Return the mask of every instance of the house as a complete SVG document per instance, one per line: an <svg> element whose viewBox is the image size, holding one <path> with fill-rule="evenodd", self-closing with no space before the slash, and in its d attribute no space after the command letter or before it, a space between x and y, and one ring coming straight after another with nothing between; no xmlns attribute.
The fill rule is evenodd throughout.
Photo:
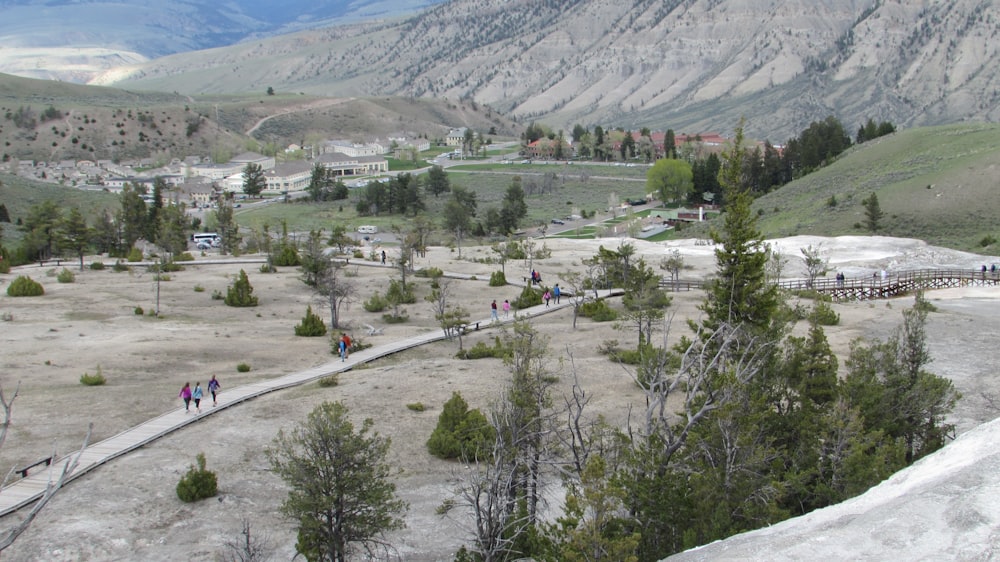
<svg viewBox="0 0 1000 562"><path fill-rule="evenodd" d="M345 140L331 140L324 143L321 148L322 154L338 153L353 157L372 156L383 154L388 150L380 144L375 142L371 143L360 144Z"/></svg>
<svg viewBox="0 0 1000 562"><path fill-rule="evenodd" d="M177 186L176 191L181 200L189 201L197 207L207 207L216 197L216 191L214 186L211 182L195 181L188 181Z"/></svg>
<svg viewBox="0 0 1000 562"><path fill-rule="evenodd" d="M448 146L462 146L465 142L465 136L468 129L465 127L451 129L447 135L444 143Z"/></svg>
<svg viewBox="0 0 1000 562"><path fill-rule="evenodd" d="M311 180L312 174L312 165L304 161L291 161L277 164L273 169L267 170L264 174L266 183L265 192L282 193L306 190Z"/></svg>
<svg viewBox="0 0 1000 562"><path fill-rule="evenodd" d="M544 137L534 141L526 146L524 152L526 157L541 159L568 159L573 157L573 148L566 140L550 139ZM560 141L562 146L560 147Z"/></svg>
<svg viewBox="0 0 1000 562"><path fill-rule="evenodd" d="M335 176L370 175L378 175L388 172L388 162L383 156L368 156L352 157L342 153L335 153L320 154L312 163L318 163L331 172Z"/></svg>
<svg viewBox="0 0 1000 562"><path fill-rule="evenodd" d="M245 152L230 159L230 164L236 164L240 165L241 169L246 167L247 164L253 163L259 165L264 170L268 170L274 168L276 164L275 158L266 156L253 152Z"/></svg>

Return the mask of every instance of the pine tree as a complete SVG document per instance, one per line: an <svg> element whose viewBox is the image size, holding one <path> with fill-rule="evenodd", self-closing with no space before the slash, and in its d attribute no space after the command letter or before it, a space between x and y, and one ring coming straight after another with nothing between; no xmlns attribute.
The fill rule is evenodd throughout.
<svg viewBox="0 0 1000 562"><path fill-rule="evenodd" d="M872 233L877 232L880 228L881 221L885 214L881 209L877 195L873 191L869 197L865 198L862 202L865 212L865 224L867 229Z"/></svg>

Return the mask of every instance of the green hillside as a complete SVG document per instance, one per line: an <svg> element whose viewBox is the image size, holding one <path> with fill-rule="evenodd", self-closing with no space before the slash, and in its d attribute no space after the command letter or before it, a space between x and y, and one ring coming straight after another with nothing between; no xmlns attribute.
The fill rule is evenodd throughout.
<svg viewBox="0 0 1000 562"><path fill-rule="evenodd" d="M26 217L30 208L45 201L54 201L64 211L77 206L91 222L103 209L108 209L113 213L120 208L118 196L105 191L95 190L85 190L58 185L39 182L7 174L0 174L0 203L6 207L11 223L1 223L3 245L11 249L18 244L24 235L17 229L17 221Z"/></svg>
<svg viewBox="0 0 1000 562"><path fill-rule="evenodd" d="M932 244L981 253L998 253L997 243L984 246L980 243L987 235L1000 240L1000 187L997 182L997 167L1000 163L1000 124L960 124L907 130L853 147L831 165L759 198L754 205L760 215L760 227L766 238L803 234L831 236L868 233L859 226L865 222L861 200L875 192L885 215L881 235L924 239Z"/></svg>

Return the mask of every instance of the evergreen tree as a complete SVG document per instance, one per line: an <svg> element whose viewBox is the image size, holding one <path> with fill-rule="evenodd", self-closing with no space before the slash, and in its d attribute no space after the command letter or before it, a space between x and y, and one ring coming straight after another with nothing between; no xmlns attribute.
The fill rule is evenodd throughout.
<svg viewBox="0 0 1000 562"><path fill-rule="evenodd" d="M877 232L880 228L884 213L881 209L877 195L873 192L869 196L862 201L865 214L865 225L868 231L872 233Z"/></svg>
<svg viewBox="0 0 1000 562"><path fill-rule="evenodd" d="M248 162L243 171L243 192L253 198L260 196L266 185L266 180L262 166L253 162Z"/></svg>
<svg viewBox="0 0 1000 562"><path fill-rule="evenodd" d="M86 250L90 245L93 235L93 231L87 226L86 221L78 207L72 207L66 217L62 219L60 228L61 234L62 246L73 251L79 260L80 269L83 270L84 266L83 257Z"/></svg>
<svg viewBox="0 0 1000 562"><path fill-rule="evenodd" d="M343 562L354 559L357 552L371 553L387 547L382 533L403 528L405 524L400 516L409 506L396 497L396 488L390 479L396 471L387 461L390 441L372 430L374 422L367 418L357 431L349 419L347 407L339 402L325 402L314 409L305 421L289 432L281 430L271 446L265 451L273 470L291 487L282 508L283 513L300 524L296 550L314 561Z"/></svg>

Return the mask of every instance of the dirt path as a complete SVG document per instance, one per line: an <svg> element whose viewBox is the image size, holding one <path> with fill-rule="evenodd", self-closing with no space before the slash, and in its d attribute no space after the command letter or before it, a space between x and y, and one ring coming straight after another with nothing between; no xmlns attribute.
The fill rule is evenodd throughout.
<svg viewBox="0 0 1000 562"><path fill-rule="evenodd" d="M283 108L277 113L266 116L260 119L251 127L244 132L245 136L250 136L265 122L273 118L298 112L334 106L353 100L355 98L334 98L318 100L288 108Z"/></svg>

